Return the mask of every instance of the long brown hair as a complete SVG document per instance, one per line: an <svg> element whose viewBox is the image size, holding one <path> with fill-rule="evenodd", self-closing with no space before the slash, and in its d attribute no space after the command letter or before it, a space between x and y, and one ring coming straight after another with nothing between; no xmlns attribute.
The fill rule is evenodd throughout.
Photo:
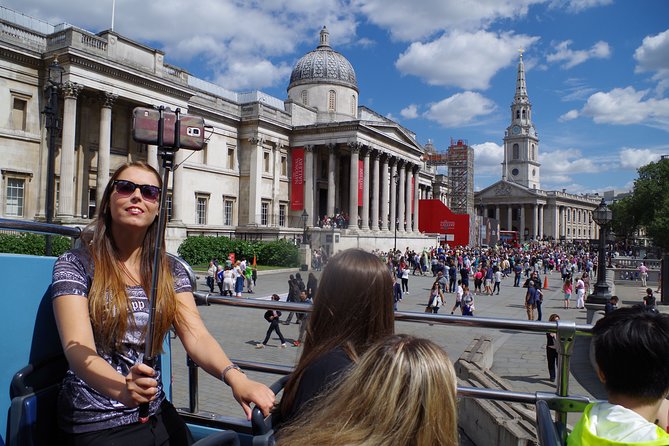
<svg viewBox="0 0 669 446"><path fill-rule="evenodd" d="M392 295L392 279L387 268L377 256L359 249L348 249L333 256L327 263L314 298L314 304L312 313L308 320L302 355L284 390L280 408L282 415L290 412L303 374L306 368L321 356L337 347L341 347L350 358L354 360L376 341L394 333L394 315Z"/></svg>
<svg viewBox="0 0 669 446"><path fill-rule="evenodd" d="M457 417L456 374L448 356L442 349L431 341L406 335L393 335L370 347L350 372L331 393L316 397L308 411L304 411L293 421L284 426L277 435L277 446L312 444L335 446L458 446Z"/></svg>
<svg viewBox="0 0 669 446"><path fill-rule="evenodd" d="M113 223L110 208L110 198L114 188L113 182L128 168L133 167L149 171L155 175L159 185L162 187L162 181L158 172L152 167L140 160L120 166L112 176L105 190L95 219L84 231L82 238L92 256L94 264L94 275L88 299L90 318L96 343L103 351L108 352L119 346L128 327L128 316L132 313L127 293L124 275L119 265L119 255L112 231ZM160 257L161 265L157 290L155 329L153 343L153 353L161 352L163 339L175 319L179 317L177 301L174 289L174 283L163 242ZM148 228L142 244L140 258L140 284L150 299L151 278L153 266L153 250L158 237L158 217Z"/></svg>

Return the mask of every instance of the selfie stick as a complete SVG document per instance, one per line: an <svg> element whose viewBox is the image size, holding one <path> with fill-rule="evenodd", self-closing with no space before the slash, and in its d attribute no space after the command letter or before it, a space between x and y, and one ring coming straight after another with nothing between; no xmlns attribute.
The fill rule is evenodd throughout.
<svg viewBox="0 0 669 446"><path fill-rule="evenodd" d="M168 187L169 173L173 169L175 154L180 145L180 132L179 107L175 111L176 118L175 125L175 135L174 146L165 148L163 139L164 123L164 113L165 107L159 106L158 135L158 155L162 157L163 177L160 201L157 235L154 249L152 279L149 302L148 316L143 363L153 368L156 361L155 353L153 349L153 340L155 336L155 319L158 281L161 268L161 254L166 224L166 200ZM139 421L143 424L149 420L149 403L142 403L139 407Z"/></svg>

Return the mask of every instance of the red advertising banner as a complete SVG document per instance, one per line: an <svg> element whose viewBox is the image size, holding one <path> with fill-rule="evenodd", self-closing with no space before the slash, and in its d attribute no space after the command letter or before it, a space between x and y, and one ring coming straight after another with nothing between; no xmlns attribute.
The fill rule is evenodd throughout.
<svg viewBox="0 0 669 446"><path fill-rule="evenodd" d="M412 176L411 191L411 213L414 214L415 202L415 178L416 177Z"/></svg>
<svg viewBox="0 0 669 446"><path fill-rule="evenodd" d="M444 204L440 200L432 199L418 200L419 212L423 218L419 218L419 228L420 232L441 234L443 241L451 246L464 246L469 245L469 231L470 223L468 214L455 214ZM424 217L429 215L429 219Z"/></svg>
<svg viewBox="0 0 669 446"><path fill-rule="evenodd" d="M362 206L363 204L363 194L364 174L364 161L362 160L358 160L358 206Z"/></svg>
<svg viewBox="0 0 669 446"><path fill-rule="evenodd" d="M296 147L292 149L292 164L291 193L290 210L300 210L304 209L304 147Z"/></svg>

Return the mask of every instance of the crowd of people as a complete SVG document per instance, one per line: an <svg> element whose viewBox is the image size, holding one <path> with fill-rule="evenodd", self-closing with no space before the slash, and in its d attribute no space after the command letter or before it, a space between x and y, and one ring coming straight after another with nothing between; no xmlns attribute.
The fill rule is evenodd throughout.
<svg viewBox="0 0 669 446"><path fill-rule="evenodd" d="M283 324L290 324L294 315L301 328L295 345L303 348L277 405L274 393L264 385L249 379L237 365L231 362L205 326L195 306L190 281L184 268L160 251L154 338L146 338L153 248L161 234L157 231L161 178L153 168L142 162L126 164L116 171L105 189L98 216L84 232L82 247L66 252L55 262L52 295L55 318L69 367L59 397L60 445L188 445L193 442L189 430L163 392L160 364L144 363L141 353L148 343L157 353L172 326L189 356L208 373L227 384L249 418L251 402L256 404L266 416L273 414L277 444L380 445L458 445L456 377L451 360L443 349L429 340L395 333L394 312L403 293L409 294L409 275L433 275L426 310L436 314L449 294L455 294L454 310L471 317L474 313L474 294L497 295L503 278L513 274L516 287L525 276L527 318L541 317L541 281L539 275L559 271L569 292L576 290L578 308L597 259L582 247L536 244L521 249L509 247L493 250L437 248L416 252L369 253L359 249L347 249L331 257L319 280L310 272L306 284L299 273L290 276L288 300L312 304L312 312L290 314ZM667 444L669 377L669 326L668 317L658 312L652 290L648 289L641 308L617 309L614 300L594 329L598 373L610 394L608 402L589 405L570 437L570 444L593 444L593 438L611 441L656 441L647 444ZM217 283L220 293L241 297L242 291L253 292L255 267L242 260L223 265L211 260L206 279L211 292ZM275 332L284 348L287 344L280 329L281 312L269 308L264 316L269 325L264 341L255 346L262 349ZM555 364L560 344L549 333L546 348L551 379L555 379ZM146 420L140 413L140 407L147 409ZM555 313L548 320L559 321Z"/></svg>

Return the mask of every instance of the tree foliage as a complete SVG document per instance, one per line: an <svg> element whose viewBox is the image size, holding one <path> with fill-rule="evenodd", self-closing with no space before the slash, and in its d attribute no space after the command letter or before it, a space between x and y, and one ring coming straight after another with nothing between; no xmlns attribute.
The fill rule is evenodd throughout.
<svg viewBox="0 0 669 446"><path fill-rule="evenodd" d="M41 256L45 255L45 235L29 233L14 234L0 233L0 252L18 254L37 255ZM60 236L52 236L52 256L58 256L71 248L71 238Z"/></svg>
<svg viewBox="0 0 669 446"><path fill-rule="evenodd" d="M669 159L661 159L661 160L641 167L638 171L639 176L635 181L633 194L613 205L613 223L614 231L620 235L627 234L631 227L632 232L639 227L644 227L649 238L651 238L656 246L662 248L665 252L669 251Z"/></svg>
<svg viewBox="0 0 669 446"><path fill-rule="evenodd" d="M280 240L268 242L257 241L253 242L225 237L197 236L186 238L178 248L178 254L191 265L206 264L213 258L226 259L230 253L234 253L237 259L245 258L250 261L255 254L258 264L277 266L297 266L297 247L292 243L286 240Z"/></svg>

